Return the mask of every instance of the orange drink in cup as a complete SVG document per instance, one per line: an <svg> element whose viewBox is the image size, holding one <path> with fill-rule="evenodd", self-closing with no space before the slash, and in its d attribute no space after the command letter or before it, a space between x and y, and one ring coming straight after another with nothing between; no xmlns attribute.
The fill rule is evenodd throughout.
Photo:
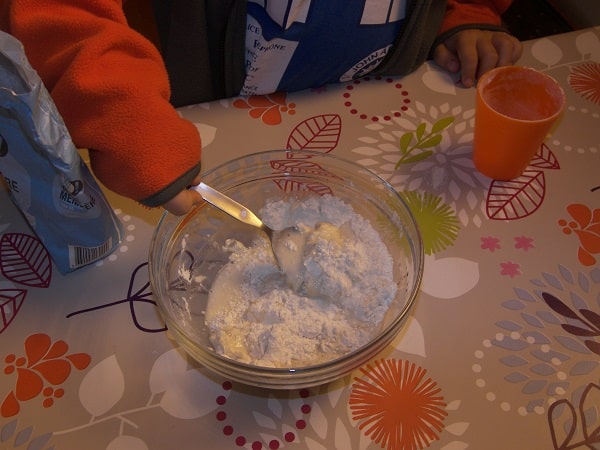
<svg viewBox="0 0 600 450"><path fill-rule="evenodd" d="M478 82L476 92L476 103L473 154L474 165L484 175L499 180L509 180L519 177L528 165L564 109L566 100L564 91L552 77L533 69L519 66L508 66L493 69L482 76Z"/></svg>

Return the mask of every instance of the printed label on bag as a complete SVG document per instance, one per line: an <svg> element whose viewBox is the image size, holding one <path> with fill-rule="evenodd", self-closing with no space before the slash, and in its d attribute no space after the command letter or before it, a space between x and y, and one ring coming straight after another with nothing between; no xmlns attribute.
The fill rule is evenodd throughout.
<svg viewBox="0 0 600 450"><path fill-rule="evenodd" d="M103 258L112 251L112 238L110 238L103 244L96 247L88 247L69 245L69 262L71 270L79 267L84 266L90 263Z"/></svg>

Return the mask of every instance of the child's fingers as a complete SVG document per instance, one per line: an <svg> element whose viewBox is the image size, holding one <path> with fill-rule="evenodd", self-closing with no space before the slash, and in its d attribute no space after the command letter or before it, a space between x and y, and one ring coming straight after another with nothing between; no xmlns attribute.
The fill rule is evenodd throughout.
<svg viewBox="0 0 600 450"><path fill-rule="evenodd" d="M175 215L183 215L190 211L193 206L202 200L202 197L196 191L190 190L184 190L178 194L172 199L165 203L163 206L166 210Z"/></svg>
<svg viewBox="0 0 600 450"><path fill-rule="evenodd" d="M436 47L434 51L433 58L437 65L446 70L452 73L457 73L460 69L460 64L458 60L456 55L448 49L448 47L443 43Z"/></svg>

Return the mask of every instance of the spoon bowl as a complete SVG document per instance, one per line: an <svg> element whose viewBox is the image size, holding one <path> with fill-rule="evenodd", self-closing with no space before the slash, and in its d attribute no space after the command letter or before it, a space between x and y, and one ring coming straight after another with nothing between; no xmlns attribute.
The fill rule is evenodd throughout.
<svg viewBox="0 0 600 450"><path fill-rule="evenodd" d="M302 254L298 249L301 249L306 238L304 231L295 226L288 227L281 230L274 230L268 226L253 212L248 208L219 191L201 181L200 184L190 187L201 195L204 200L211 204L230 216L245 224L256 227L264 232L269 239L275 260L280 270L285 273L290 275L288 280L290 284L295 285L293 280L297 278L297 273L302 262L301 260Z"/></svg>

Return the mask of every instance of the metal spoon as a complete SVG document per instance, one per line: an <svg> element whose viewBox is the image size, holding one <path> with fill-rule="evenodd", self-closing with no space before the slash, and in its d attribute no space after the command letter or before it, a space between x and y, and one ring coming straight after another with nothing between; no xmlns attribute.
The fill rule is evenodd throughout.
<svg viewBox="0 0 600 450"><path fill-rule="evenodd" d="M306 234L296 226L288 227L282 230L274 230L262 222L251 210L219 191L202 182L197 185L190 188L200 193L204 200L221 210L232 217L244 223L260 229L268 236L276 262L280 270L285 273L290 283L295 286L299 281L303 254L302 250L306 239Z"/></svg>

